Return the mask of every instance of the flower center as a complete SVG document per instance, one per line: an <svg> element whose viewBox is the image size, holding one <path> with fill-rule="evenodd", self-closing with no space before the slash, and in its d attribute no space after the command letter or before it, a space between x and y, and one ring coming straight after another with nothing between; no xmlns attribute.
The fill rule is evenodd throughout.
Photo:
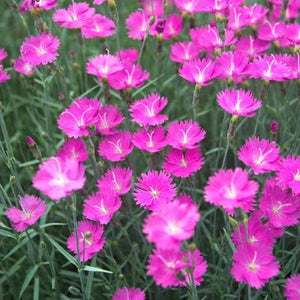
<svg viewBox="0 0 300 300"><path fill-rule="evenodd" d="M151 189L150 187L151 193L154 198L158 198L159 194L159 191L156 190L151 187Z"/></svg>
<svg viewBox="0 0 300 300"><path fill-rule="evenodd" d="M298 169L297 168L297 172L298 173L294 174L294 180L296 181L300 181L300 170Z"/></svg>
<svg viewBox="0 0 300 300"><path fill-rule="evenodd" d="M179 234L181 230L180 231L180 227L179 227L175 224L171 222L169 223L168 224L168 232L173 235Z"/></svg>

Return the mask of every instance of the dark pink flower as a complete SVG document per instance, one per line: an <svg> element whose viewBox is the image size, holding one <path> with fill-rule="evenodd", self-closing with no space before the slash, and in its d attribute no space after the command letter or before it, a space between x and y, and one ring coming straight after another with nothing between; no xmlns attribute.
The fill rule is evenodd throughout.
<svg viewBox="0 0 300 300"><path fill-rule="evenodd" d="M106 238L102 237L104 229L102 225L98 224L94 224L89 221L79 221L77 229L77 235L79 252L78 254L77 248L76 235L74 231L70 237L69 237L67 242L68 246L68 249L75 253L76 259L79 253L80 261L84 262L90 259L103 248L105 240Z"/></svg>
<svg viewBox="0 0 300 300"><path fill-rule="evenodd" d="M182 30L182 20L181 16L177 15L173 14L175 15L169 15L165 20L157 19L151 27L149 31L149 34L155 36L159 36L157 35L161 34L163 39L169 39L176 36L180 34Z"/></svg>
<svg viewBox="0 0 300 300"><path fill-rule="evenodd" d="M118 289L112 298L112 300L145 300L145 294L141 289L137 288L128 288L124 287L119 289Z"/></svg>
<svg viewBox="0 0 300 300"><path fill-rule="evenodd" d="M29 75L35 72L35 67L30 63L23 59L23 57L18 57L15 62L14 66L14 70L17 72L21 73L25 75Z"/></svg>
<svg viewBox="0 0 300 300"><path fill-rule="evenodd" d="M236 31L240 31L246 26L249 24L249 11L247 7L245 6L240 6L238 7L229 7L228 25L228 29Z"/></svg>
<svg viewBox="0 0 300 300"><path fill-rule="evenodd" d="M7 57L7 53L4 48L0 48L0 62L1 62Z"/></svg>
<svg viewBox="0 0 300 300"><path fill-rule="evenodd" d="M4 72L3 67L4 66L0 65L0 84L10 79L10 75L5 71Z"/></svg>
<svg viewBox="0 0 300 300"><path fill-rule="evenodd" d="M128 36L133 39L142 40L144 37L149 26L149 17L147 17L144 11L137 11L132 13L131 13L129 17L126 20L126 26L129 32L128 31Z"/></svg>
<svg viewBox="0 0 300 300"><path fill-rule="evenodd" d="M25 197L20 197L20 202L21 210L14 206L10 208L5 212L6 216L10 219L15 230L20 232L25 230L31 225L35 224L39 218L45 214L46 210L46 205L44 201L37 197L28 195L23 196Z"/></svg>
<svg viewBox="0 0 300 300"><path fill-rule="evenodd" d="M70 139L64 143L56 155L60 157L64 160L71 158L72 158L80 162L87 160L89 155L85 145L84 141L80 139Z"/></svg>
<svg viewBox="0 0 300 300"><path fill-rule="evenodd" d="M176 62L182 63L186 61L191 61L195 59L200 53L200 49L192 42L187 41L183 42L178 42L174 43L171 47L170 55L170 59Z"/></svg>
<svg viewBox="0 0 300 300"><path fill-rule="evenodd" d="M260 40L269 41L275 41L279 39L280 38L284 37L285 33L285 27L286 25L282 22L272 23L268 21L265 21L265 23L260 25L258 28L258 37Z"/></svg>
<svg viewBox="0 0 300 300"><path fill-rule="evenodd" d="M36 66L44 65L54 61L58 55L57 51L59 47L60 43L59 39L57 37L53 36L49 33L44 32L38 36L33 36L27 37L21 46L21 53L23 60L30 63L31 65Z"/></svg>
<svg viewBox="0 0 300 300"><path fill-rule="evenodd" d="M295 274L288 278L285 285L284 296L287 297L288 300L299 300L300 298L300 274Z"/></svg>

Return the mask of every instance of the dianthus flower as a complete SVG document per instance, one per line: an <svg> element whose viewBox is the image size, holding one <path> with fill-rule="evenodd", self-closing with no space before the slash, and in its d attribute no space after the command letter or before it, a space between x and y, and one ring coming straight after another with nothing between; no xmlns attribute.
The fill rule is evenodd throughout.
<svg viewBox="0 0 300 300"><path fill-rule="evenodd" d="M102 192L111 191L118 195L123 195L127 193L128 193L132 186L131 180L133 171L129 168L123 168L119 166L117 166L109 169L101 178L97 180L97 186Z"/></svg>
<svg viewBox="0 0 300 300"><path fill-rule="evenodd" d="M144 11L146 15L150 17L153 16L158 17L162 17L164 13L164 2L161 0L142 0L140 1L143 5Z"/></svg>
<svg viewBox="0 0 300 300"><path fill-rule="evenodd" d="M198 124L198 123L191 120L187 120L183 121L175 121L171 123L168 127L168 131L167 138L169 145L177 149L193 149L198 147L198 143L204 139L206 133Z"/></svg>
<svg viewBox="0 0 300 300"><path fill-rule="evenodd" d="M125 287L118 289L114 295L113 294L112 300L145 300L145 294L141 289L137 288L128 288Z"/></svg>
<svg viewBox="0 0 300 300"><path fill-rule="evenodd" d="M217 101L220 107L221 107L227 112L232 115L238 116L251 117L255 116L255 111L261 107L262 103L260 100L255 99L250 91L246 91L242 89L237 90L231 89L233 90L225 89L227 90L217 93Z"/></svg>
<svg viewBox="0 0 300 300"><path fill-rule="evenodd" d="M142 40L144 37L146 33L149 26L149 17L147 17L144 11L137 11L132 13L131 13L129 17L126 20L126 26L128 30L128 36L133 39Z"/></svg>
<svg viewBox="0 0 300 300"><path fill-rule="evenodd" d="M271 142L264 139L260 140L259 137L249 138L243 146L242 146L238 152L238 157L243 163L252 168L254 174L268 173L269 172L278 170L279 166L280 154L280 148L277 147L275 142Z"/></svg>
<svg viewBox="0 0 300 300"><path fill-rule="evenodd" d="M193 236L197 223L200 218L197 205L194 203L186 203L179 200L174 200L172 202L161 204L158 209L150 214L145 220L143 228L143 233L146 234L146 240L155 244L156 248L161 249L180 249L182 241L189 239Z"/></svg>
<svg viewBox="0 0 300 300"><path fill-rule="evenodd" d="M65 27L71 29L81 28L95 13L95 9L94 8L90 8L88 3L84 2L80 2L82 3L74 3L71 5L66 9L58 9L53 15L53 21L58 24L62 27Z"/></svg>
<svg viewBox="0 0 300 300"><path fill-rule="evenodd" d="M1 62L7 57L7 53L4 48L0 48L0 62Z"/></svg>
<svg viewBox="0 0 300 300"><path fill-rule="evenodd" d="M213 204L217 206L221 206L228 214L233 215L234 213L234 209L240 207L247 212L253 209L253 204L255 196L258 190L258 184L254 181L248 179L248 173L240 168L236 168L235 170L221 170L216 173L212 176L209 179L208 185L204 188L205 194L205 201Z"/></svg>
<svg viewBox="0 0 300 300"><path fill-rule="evenodd" d="M295 274L288 278L285 285L284 294L284 296L287 297L288 300L299 300L300 294L300 274Z"/></svg>
<svg viewBox="0 0 300 300"><path fill-rule="evenodd" d="M73 103L60 114L58 121L58 128L65 132L69 137L75 137L75 138L83 136L88 136L89 132L88 127L92 125L97 125L99 118L99 111L101 102L96 99L89 99L84 97L81 99L75 99Z"/></svg>
<svg viewBox="0 0 300 300"><path fill-rule="evenodd" d="M285 27L286 25L282 22L273 23L273 24L268 21L265 21L265 23L260 25L258 28L258 37L260 40L267 41L275 41L281 38L285 35Z"/></svg>
<svg viewBox="0 0 300 300"><path fill-rule="evenodd" d="M135 189L133 194L136 202L139 205L153 211L157 209L162 203L166 203L172 201L176 194L176 188L175 184L172 184L172 178L164 172L153 171L149 170L147 174L143 173L140 178L137 178L138 182Z"/></svg>
<svg viewBox="0 0 300 300"><path fill-rule="evenodd" d="M87 221L78 222L77 232L78 246L80 261L84 262L90 259L103 248L105 240L106 239L102 237L104 229L102 225L96 224L91 223L93 222ZM76 238L76 234L74 231L70 237L69 237L67 242L68 246L68 249L75 253L76 259L78 255Z"/></svg>
<svg viewBox="0 0 300 300"><path fill-rule="evenodd" d="M57 6L58 0L24 0L20 5L20 11L22 15L28 11L32 12L33 11L36 9L50 10L56 6Z"/></svg>
<svg viewBox="0 0 300 300"><path fill-rule="evenodd" d="M211 59L207 59L203 58L205 59L197 59L191 62L184 62L182 66L179 70L179 75L183 78L190 82L191 82L200 86L206 86L211 84L211 80L217 77L217 71L215 67L215 61L214 63Z"/></svg>
<svg viewBox="0 0 300 300"><path fill-rule="evenodd" d="M249 11L247 7L245 6L240 6L238 7L231 7L229 8L228 23L228 29L236 31L241 31L244 27L248 25L249 21Z"/></svg>
<svg viewBox="0 0 300 300"><path fill-rule="evenodd" d="M231 270L231 273L236 281L245 283L249 285L254 288L259 289L273 277L279 273L280 268L278 262L276 262L276 258L271 254L269 250L262 247L254 247L248 244L239 247L233 256L233 266Z"/></svg>
<svg viewBox="0 0 300 300"><path fill-rule="evenodd" d="M143 128L138 130L133 136L132 141L135 146L142 151L155 152L161 151L163 148L167 146L167 141L165 137L165 131L163 127L155 127L153 128L146 128L148 129Z"/></svg>
<svg viewBox="0 0 300 300"><path fill-rule="evenodd" d="M84 141L80 139L70 139L64 143L56 155L60 157L64 160L71 158L72 158L80 162L87 160L89 155L85 145Z"/></svg>
<svg viewBox="0 0 300 300"><path fill-rule="evenodd" d="M57 51L59 47L60 43L59 39L57 37L53 36L49 33L44 32L38 36L33 36L27 37L21 46L21 54L24 60L34 66L39 66L47 64L54 61L58 55Z"/></svg>
<svg viewBox="0 0 300 300"><path fill-rule="evenodd" d="M205 1L201 1L201 11L203 12L217 14L227 9L230 3L230 1L228 0L207 0Z"/></svg>
<svg viewBox="0 0 300 300"><path fill-rule="evenodd" d="M134 48L129 48L131 49L121 49L116 55L120 57L120 58L123 63L129 63L133 64L134 63L138 60L139 54L138 50Z"/></svg>
<svg viewBox="0 0 300 300"><path fill-rule="evenodd" d="M175 43L171 46L170 57L171 60L177 62L182 63L186 61L191 61L195 59L200 53L200 49L196 46L194 42L186 41L182 42L177 42Z"/></svg>
<svg viewBox="0 0 300 300"><path fill-rule="evenodd" d="M180 34L182 30L182 20L181 16L177 15L174 14L167 17L166 20L157 19L151 27L149 31L149 34L153 36L157 36L161 34L162 39L169 39L176 36Z"/></svg>
<svg viewBox="0 0 300 300"><path fill-rule="evenodd" d="M10 79L10 75L5 71L4 72L3 67L4 66L0 65L0 84Z"/></svg>
<svg viewBox="0 0 300 300"><path fill-rule="evenodd" d="M251 58L254 58L260 55L265 51L271 47L270 43L255 38L251 36L246 36L248 37L243 37L238 41L236 45L235 50L237 53L241 53L241 55L246 55Z"/></svg>
<svg viewBox="0 0 300 300"><path fill-rule="evenodd" d="M97 131L105 135L109 135L117 133L117 130L114 128L121 124L121 122L125 119L121 112L119 110L117 106L111 105L105 105L100 108L98 117L98 121L96 125Z"/></svg>
<svg viewBox="0 0 300 300"><path fill-rule="evenodd" d="M17 72L21 73L25 75L29 75L35 72L35 67L30 63L23 59L23 57L18 57L15 62L14 65L14 70Z"/></svg>
<svg viewBox="0 0 300 300"><path fill-rule="evenodd" d="M86 38L105 38L111 36L115 33L115 26L114 22L110 19L100 14L96 14L92 16L81 26L82 35Z"/></svg>
<svg viewBox="0 0 300 300"><path fill-rule="evenodd" d="M246 6L248 9L248 16L247 25L250 26L255 26L259 23L265 22L266 16L269 10L264 6L256 3L253 5Z"/></svg>
<svg viewBox="0 0 300 300"><path fill-rule="evenodd" d="M300 4L299 0L289 0L288 3L287 7L285 11L285 19L288 20L294 19L298 17L299 14Z"/></svg>
<svg viewBox="0 0 300 300"><path fill-rule="evenodd" d="M193 14L198 13L201 11L201 0L174 0L174 3L180 12L183 13Z"/></svg>
<svg viewBox="0 0 300 300"><path fill-rule="evenodd" d="M39 218L45 214L46 210L46 205L44 201L37 197L28 195L23 196L25 197L20 197L20 202L21 210L14 206L8 209L5 213L12 223L12 225L16 231L20 232L25 230L31 225L35 224Z"/></svg>
<svg viewBox="0 0 300 300"><path fill-rule="evenodd" d="M100 191L95 194L91 195L84 201L84 205L83 214L87 219L100 222L100 224L107 224L111 220L113 216L119 209L121 205L121 200L119 196L112 191L110 192L106 191L104 192Z"/></svg>
<svg viewBox="0 0 300 300"><path fill-rule="evenodd" d="M168 120L168 116L159 114L166 106L168 102L168 99L160 96L159 94L151 94L146 98L139 100L137 100L130 106L129 110L133 119L133 121L137 122L140 126L146 126L150 125L153 126L162 124L164 121Z"/></svg>
<svg viewBox="0 0 300 300"><path fill-rule="evenodd" d="M125 132L120 131L112 135L107 136L99 143L98 150L99 155L103 157L105 159L112 161L121 161L125 159L125 157L131 153L133 149L133 145L131 142L131 135L129 131L123 131Z"/></svg>
<svg viewBox="0 0 300 300"><path fill-rule="evenodd" d="M83 165L76 160L72 158L68 159L63 159L60 157L51 157L39 165L39 169L35 175L33 179L33 186L39 190L53 200L59 200L64 197L71 194L74 190L80 190L84 186L85 180L85 169Z"/></svg>
<svg viewBox="0 0 300 300"><path fill-rule="evenodd" d="M174 176L179 177L189 177L195 172L201 169L202 165L204 164L204 160L202 156L201 152L199 148L193 149L187 149L183 150L173 149L166 154L165 160L162 165L164 170L168 173Z"/></svg>

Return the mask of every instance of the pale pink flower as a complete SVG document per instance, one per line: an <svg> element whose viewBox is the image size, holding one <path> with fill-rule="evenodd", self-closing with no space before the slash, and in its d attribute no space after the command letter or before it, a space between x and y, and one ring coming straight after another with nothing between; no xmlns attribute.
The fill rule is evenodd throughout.
<svg viewBox="0 0 300 300"><path fill-rule="evenodd" d="M238 116L251 117L255 116L255 111L261 108L262 102L253 97L252 93L250 91L246 91L242 89L237 90L231 89L233 90L225 89L227 90L217 93L217 101L220 107L230 114L233 115Z"/></svg>
<svg viewBox="0 0 300 300"><path fill-rule="evenodd" d="M153 152L157 152L162 150L163 148L167 146L167 141L165 137L165 131L163 127L155 127L151 128L144 128L140 129L133 135L132 142L137 148L143 151Z"/></svg>
<svg viewBox="0 0 300 300"><path fill-rule="evenodd" d="M249 56L250 58L254 58L260 55L272 46L268 42L257 39L251 36L246 36L248 37L243 37L238 41L234 50L238 53Z"/></svg>
<svg viewBox="0 0 300 300"><path fill-rule="evenodd" d="M84 141L80 139L70 139L64 143L56 155L60 157L64 160L71 158L75 159L79 162L83 162L83 161L87 160L89 155L85 145Z"/></svg>
<svg viewBox="0 0 300 300"><path fill-rule="evenodd" d="M141 289L137 288L128 288L125 287L118 289L114 295L113 294L112 300L145 300L145 294Z"/></svg>
<svg viewBox="0 0 300 300"><path fill-rule="evenodd" d="M70 29L73 29L80 28L95 14L95 10L94 8L90 8L88 3L84 2L79 2L81 3L74 3L71 5L66 9L58 9L53 15L53 21L58 24L62 27L66 27Z"/></svg>
<svg viewBox="0 0 300 300"><path fill-rule="evenodd" d="M164 121L168 120L168 116L159 114L166 106L168 102L168 99L160 96L159 94L151 94L147 97L139 100L137 100L130 106L129 110L133 119L133 121L137 122L140 126L146 126L151 125L153 126L162 124Z"/></svg>
<svg viewBox="0 0 300 300"><path fill-rule="evenodd" d="M198 123L191 120L185 120L183 121L174 121L168 126L168 130L167 139L170 146L177 149L193 149L198 147L198 143L204 139L206 133L198 124Z"/></svg>
<svg viewBox="0 0 300 300"><path fill-rule="evenodd" d="M125 63L129 63L133 64L134 63L138 60L139 54L138 50L134 48L129 48L131 49L121 49L116 55L120 57L121 61Z"/></svg>
<svg viewBox="0 0 300 300"><path fill-rule="evenodd" d="M59 200L64 197L71 194L73 191L82 189L86 180L85 175L85 169L83 165L76 160L72 158L68 159L63 159L60 157L51 157L39 165L39 169L33 178L33 186L39 190L53 200Z"/></svg>
<svg viewBox="0 0 300 300"><path fill-rule="evenodd" d="M39 66L47 64L54 61L58 55L57 51L59 47L60 43L59 39L57 37L53 36L49 33L44 32L38 36L33 36L27 37L21 46L21 56L23 57L24 61L28 62L34 66Z"/></svg>
<svg viewBox="0 0 300 300"><path fill-rule="evenodd" d="M101 178L97 180L97 186L102 192L106 193L106 191L111 191L118 195L123 195L129 192L132 186L132 182L131 182L133 170L129 168L123 168L119 166L117 166L109 169Z"/></svg>
<svg viewBox="0 0 300 300"><path fill-rule="evenodd" d="M0 62L1 62L7 57L7 53L4 48L0 48Z"/></svg>
<svg viewBox="0 0 300 300"><path fill-rule="evenodd" d="M287 297L288 300L299 300L300 298L300 274L295 274L288 278L285 285L284 294L284 296Z"/></svg>
<svg viewBox="0 0 300 300"><path fill-rule="evenodd" d="M97 125L99 118L99 111L101 103L98 99L89 99L84 97L81 99L75 99L73 103L60 114L58 121L58 128L65 132L69 137L73 137L75 138L83 136L89 136L89 126Z"/></svg>
<svg viewBox="0 0 300 300"><path fill-rule="evenodd" d="M144 37L149 26L149 17L147 17L144 11L138 11L131 13L129 17L126 20L126 26L128 30L128 36L133 39L142 40Z"/></svg>
<svg viewBox="0 0 300 300"><path fill-rule="evenodd" d="M176 194L176 188L175 184L172 184L172 178L164 172L153 171L149 170L147 174L143 173L140 178L137 178L138 182L135 189L134 193L133 193L136 203L141 206L153 211L157 209L162 203L166 203L172 201Z"/></svg>
<svg viewBox="0 0 300 300"><path fill-rule="evenodd" d="M102 237L104 230L103 226L99 224L94 224L89 221L79 221L77 229L77 235L79 252L78 254L77 248L76 235L74 231L67 241L68 249L75 253L75 259L79 255L81 263L90 259L102 249L104 245L105 239L106 238Z"/></svg>
<svg viewBox="0 0 300 300"><path fill-rule="evenodd" d="M254 199L258 190L258 183L254 181L248 179L248 173L240 168L236 168L235 170L220 170L213 175L214 176L209 177L209 181L204 190L205 192L205 201L206 201L217 206L221 206L228 214L233 215L234 213L234 209L240 207L247 212L253 209Z"/></svg>
<svg viewBox="0 0 300 300"><path fill-rule="evenodd" d="M116 133L115 134L106 136L103 140L99 143L98 150L99 155L103 157L105 159L112 161L121 161L125 159L127 155L129 155L132 151L134 146L131 142L131 135L129 131L120 131Z"/></svg>
<svg viewBox="0 0 300 300"><path fill-rule="evenodd" d="M177 42L173 44L172 44L170 52L170 59L176 62L182 63L186 61L191 61L198 57L200 53L200 49L196 46L194 42L186 41L182 42Z"/></svg>
<svg viewBox="0 0 300 300"><path fill-rule="evenodd" d="M265 23L260 25L258 28L258 37L260 40L269 41L276 41L280 38L284 37L285 33L286 26L283 22L279 21L281 22L272 23L268 21L265 21Z"/></svg>
<svg viewBox="0 0 300 300"><path fill-rule="evenodd" d="M20 202L21 209L14 206L9 208L5 213L7 217L11 221L12 225L16 231L20 232L25 230L31 225L35 224L39 218L45 214L46 210L46 206L45 202L41 199L35 196L25 195L24 197L20 197Z"/></svg>
<svg viewBox="0 0 300 300"><path fill-rule="evenodd" d="M187 149L183 150L173 149L166 154L165 160L162 165L164 170L168 173L174 176L179 177L187 177L191 176L194 172L199 171L204 163L204 160L202 156L201 152L199 148L193 149Z"/></svg>
<svg viewBox="0 0 300 300"><path fill-rule="evenodd" d="M10 79L10 75L5 71L4 72L3 67L4 66L0 65L0 84Z"/></svg>
<svg viewBox="0 0 300 300"><path fill-rule="evenodd" d="M100 14L96 14L92 16L81 26L82 35L86 38L105 38L111 36L115 33L115 27L116 27L113 21L105 16L104 16Z"/></svg>
<svg viewBox="0 0 300 300"><path fill-rule="evenodd" d="M23 57L18 57L15 62L14 65L14 70L17 72L21 73L25 75L30 75L35 72L35 67L30 63L23 59Z"/></svg>

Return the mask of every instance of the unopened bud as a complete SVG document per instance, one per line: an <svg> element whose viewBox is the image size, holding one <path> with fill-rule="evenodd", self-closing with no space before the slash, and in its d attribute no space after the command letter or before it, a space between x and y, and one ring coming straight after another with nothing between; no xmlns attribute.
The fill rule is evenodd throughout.
<svg viewBox="0 0 300 300"><path fill-rule="evenodd" d="M277 121L273 120L272 121L270 125L271 131L272 133L276 133L279 129L279 123Z"/></svg>
<svg viewBox="0 0 300 300"><path fill-rule="evenodd" d="M28 136L26 137L26 141L29 147L34 147L36 144L32 137Z"/></svg>

